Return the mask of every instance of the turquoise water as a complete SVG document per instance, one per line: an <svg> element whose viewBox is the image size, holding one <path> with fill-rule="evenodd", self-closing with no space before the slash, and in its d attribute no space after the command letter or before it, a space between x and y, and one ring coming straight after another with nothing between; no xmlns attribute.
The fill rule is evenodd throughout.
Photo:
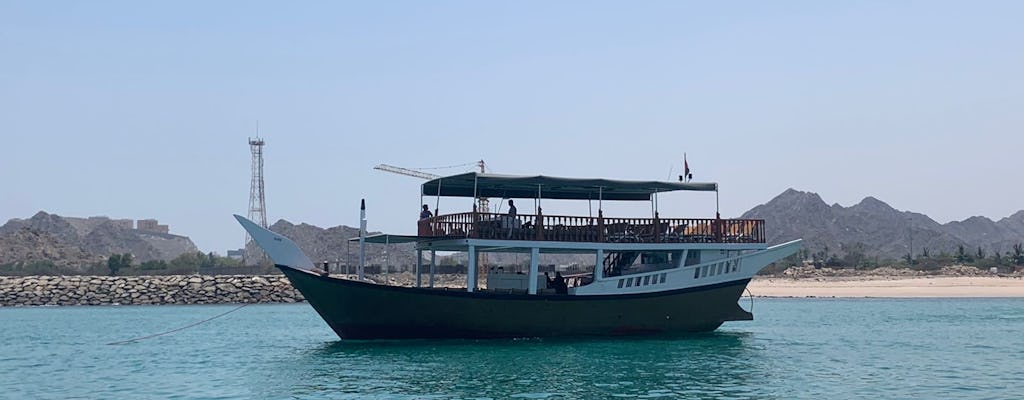
<svg viewBox="0 0 1024 400"><path fill-rule="evenodd" d="M152 306L19 308L0 309L0 398L106 399L117 398L294 398L303 399L368 398L391 399L516 398L537 399L650 398L796 399L899 398L1019 399L1024 396L1024 299L925 299L919 300L757 299L754 305L755 321L727 323L715 333L678 338L641 339L517 340L377 342L340 342L307 305L252 305L219 319L174 334L125 345L103 344L175 328L230 310L234 306Z"/></svg>

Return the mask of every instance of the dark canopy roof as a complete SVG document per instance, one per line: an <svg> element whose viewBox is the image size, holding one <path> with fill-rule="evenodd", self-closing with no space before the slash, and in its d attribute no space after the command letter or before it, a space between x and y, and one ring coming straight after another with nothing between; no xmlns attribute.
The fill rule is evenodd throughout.
<svg viewBox="0 0 1024 400"><path fill-rule="evenodd" d="M585 179L542 176L517 176L471 172L462 174L433 179L422 185L422 195L456 197L474 197L474 188L478 197L525 198L537 198L539 186L541 198L554 199L596 200L600 197L605 200L649 200L654 193L683 190L696 191L717 191L717 183L694 183L651 181L629 181L602 179Z"/></svg>

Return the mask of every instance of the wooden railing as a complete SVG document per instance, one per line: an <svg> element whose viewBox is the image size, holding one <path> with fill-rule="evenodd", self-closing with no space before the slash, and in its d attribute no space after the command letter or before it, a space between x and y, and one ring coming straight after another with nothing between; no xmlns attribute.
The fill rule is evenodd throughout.
<svg viewBox="0 0 1024 400"><path fill-rule="evenodd" d="M468 212L442 215L418 221L418 235L428 237L495 239L506 240L532 240L578 242L647 243L678 243L685 242L708 243L765 243L764 220L740 219L644 218L605 218L601 213L596 217L521 214L514 217L504 214Z"/></svg>

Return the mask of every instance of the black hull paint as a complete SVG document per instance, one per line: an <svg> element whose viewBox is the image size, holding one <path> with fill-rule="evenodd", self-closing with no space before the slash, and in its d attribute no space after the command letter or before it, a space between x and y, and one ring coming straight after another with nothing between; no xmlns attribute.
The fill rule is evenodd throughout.
<svg viewBox="0 0 1024 400"><path fill-rule="evenodd" d="M717 329L724 321L751 320L753 316L737 304L749 279L701 287L646 294L586 296L499 294L483 292L470 293L463 290L450 290L386 286L321 276L279 265L294 286L342 339L481 338L648 335L711 331Z"/></svg>

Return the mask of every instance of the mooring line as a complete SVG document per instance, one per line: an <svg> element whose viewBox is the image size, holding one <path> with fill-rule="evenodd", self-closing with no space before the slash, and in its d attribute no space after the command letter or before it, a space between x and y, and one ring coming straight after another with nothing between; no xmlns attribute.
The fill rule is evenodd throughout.
<svg viewBox="0 0 1024 400"><path fill-rule="evenodd" d="M752 293L750 292L749 287L745 287L745 291L747 292L750 302L750 308L749 312L752 313L753 313L754 300L754 297Z"/></svg>
<svg viewBox="0 0 1024 400"><path fill-rule="evenodd" d="M186 326L163 332L146 336L125 340L108 343L105 345L116 345L130 343L148 339L165 335L187 329L213 320L224 316L254 303L246 303L230 310L212 317L194 323Z"/></svg>

